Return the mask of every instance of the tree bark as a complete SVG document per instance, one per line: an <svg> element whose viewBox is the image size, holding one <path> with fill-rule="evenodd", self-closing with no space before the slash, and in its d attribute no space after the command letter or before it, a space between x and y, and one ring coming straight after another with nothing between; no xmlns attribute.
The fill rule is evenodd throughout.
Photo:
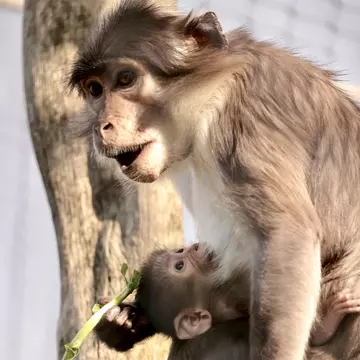
<svg viewBox="0 0 360 360"><path fill-rule="evenodd" d="M86 35L89 27L104 9L113 4L111 0L26 0L24 10L24 75L28 117L31 134L39 166L45 186L54 222L57 239L61 270L61 308L58 326L59 360L63 355L65 343L69 342L91 314L92 305L99 296L115 296L124 285L120 273L121 264L126 261L130 267L137 268L146 255L156 247L161 246L176 247L183 243L183 237L180 201L169 183L137 187L130 193L119 184L113 175L113 169L99 169L89 156L86 142L69 138L66 127L66 120L76 115L81 108L81 101L64 90L64 79L75 57L78 46ZM79 360L112 359L166 359L169 343L159 336L138 346L127 354L117 354L91 338L86 341L79 355ZM164 1L169 4L175 7L175 1Z"/></svg>

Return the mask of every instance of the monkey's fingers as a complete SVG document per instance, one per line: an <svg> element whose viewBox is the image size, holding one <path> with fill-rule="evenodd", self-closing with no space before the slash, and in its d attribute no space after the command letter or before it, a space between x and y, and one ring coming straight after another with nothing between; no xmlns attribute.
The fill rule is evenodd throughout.
<svg viewBox="0 0 360 360"><path fill-rule="evenodd" d="M339 313L344 314L356 313L360 313L360 303L359 306L350 307L339 310Z"/></svg>
<svg viewBox="0 0 360 360"><path fill-rule="evenodd" d="M97 299L96 303L102 306L106 305L108 303L112 300L110 297L101 297Z"/></svg>
<svg viewBox="0 0 360 360"><path fill-rule="evenodd" d="M129 318L131 314L132 310L130 307L125 307L122 311L118 313L114 319L116 324L120 326L126 325L124 326L130 328L131 328L131 323L129 323Z"/></svg>
<svg viewBox="0 0 360 360"><path fill-rule="evenodd" d="M330 298L329 298L328 302L330 305L330 309L334 310L338 305L350 300L354 299L353 293L349 291L343 291L339 293L334 295Z"/></svg>
<svg viewBox="0 0 360 360"><path fill-rule="evenodd" d="M337 313L341 312L345 309L352 308L360 306L360 299L349 299L351 300L346 300L337 304L333 309L334 312Z"/></svg>
<svg viewBox="0 0 360 360"><path fill-rule="evenodd" d="M124 322L124 326L129 329L131 329L133 325L131 320L129 319Z"/></svg>
<svg viewBox="0 0 360 360"><path fill-rule="evenodd" d="M119 315L121 311L120 307L116 306L115 306L108 310L105 315L105 319L109 322L113 322L115 318Z"/></svg>
<svg viewBox="0 0 360 360"><path fill-rule="evenodd" d="M330 298L332 301L336 301L342 299L349 299L353 297L353 292L347 289L345 289L335 294Z"/></svg>

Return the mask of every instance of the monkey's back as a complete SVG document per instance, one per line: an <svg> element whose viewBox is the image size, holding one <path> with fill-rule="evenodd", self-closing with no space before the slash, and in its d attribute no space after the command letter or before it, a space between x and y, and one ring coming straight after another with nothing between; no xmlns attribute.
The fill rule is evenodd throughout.
<svg viewBox="0 0 360 360"><path fill-rule="evenodd" d="M344 94L340 90L325 86L322 95L324 105L322 111L322 123L316 134L316 147L314 151L310 175L309 191L321 223L323 232L322 258L323 272L323 282L325 283L331 279L350 277L358 277L360 273L360 139L360 109Z"/></svg>
<svg viewBox="0 0 360 360"><path fill-rule="evenodd" d="M321 225L322 291L320 305L332 294L347 288L357 292L360 271L360 107L332 83L335 77L330 73L319 68L307 61L294 56L288 52L262 43L251 45L250 53L260 52L262 63L253 67L250 89L255 100L243 102L240 114L254 126L254 120L260 130L256 136L269 136L280 157L288 157L291 172L291 162L300 168L304 172L307 189ZM346 317L332 341L324 347L329 354L333 354L335 358L360 358L354 345L359 343L360 325L359 316L355 314ZM259 149L262 145L261 141L255 151L263 156L262 161L276 165L276 155L271 152L272 148L267 148L269 155ZM251 129L243 125L241 130L253 136ZM240 154L239 169L244 168ZM313 353L314 358L329 358L324 355L318 357Z"/></svg>
<svg viewBox="0 0 360 360"><path fill-rule="evenodd" d="M346 275L360 274L360 107L333 83L336 79L335 74L323 69L300 57L294 55L289 51L265 42L255 41L245 30L236 30L228 33L232 52L239 57L239 71L234 71L234 83L229 104L237 104L236 111L226 112L217 125L223 128L226 135L231 128L234 139L229 149L218 133L212 135L213 148L220 144L221 151L216 154L221 171L229 179L229 183L274 181L275 189L279 184L268 175L273 169L287 177L290 172L302 169L306 186L322 227L322 257L324 281L329 273L331 278ZM240 195L246 194L246 189L236 189ZM237 119L232 113L238 113ZM282 170L281 163L285 164Z"/></svg>

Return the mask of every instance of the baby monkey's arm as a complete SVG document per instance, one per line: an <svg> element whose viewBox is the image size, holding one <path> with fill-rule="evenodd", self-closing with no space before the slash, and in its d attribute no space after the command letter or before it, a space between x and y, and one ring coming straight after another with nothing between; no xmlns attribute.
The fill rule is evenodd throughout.
<svg viewBox="0 0 360 360"><path fill-rule="evenodd" d="M329 298L326 312L315 328L312 332L311 341L311 346L319 346L323 345L330 340L335 333L339 325L346 315L347 314L360 312L360 297L355 296L350 290L345 290Z"/></svg>

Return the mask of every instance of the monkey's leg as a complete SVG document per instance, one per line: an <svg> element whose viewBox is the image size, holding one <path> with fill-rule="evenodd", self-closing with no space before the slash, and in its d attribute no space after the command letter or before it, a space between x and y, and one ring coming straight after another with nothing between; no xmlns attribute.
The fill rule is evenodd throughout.
<svg viewBox="0 0 360 360"><path fill-rule="evenodd" d="M293 360L302 360L304 356L310 334L311 327L315 317L320 290L321 267L320 256L320 245L316 230L305 224L300 226L294 218L287 221L283 220L277 223L277 228L269 233L268 237L259 244L261 250L257 252L256 262L253 275L252 302L250 340L250 360L260 359Z"/></svg>

